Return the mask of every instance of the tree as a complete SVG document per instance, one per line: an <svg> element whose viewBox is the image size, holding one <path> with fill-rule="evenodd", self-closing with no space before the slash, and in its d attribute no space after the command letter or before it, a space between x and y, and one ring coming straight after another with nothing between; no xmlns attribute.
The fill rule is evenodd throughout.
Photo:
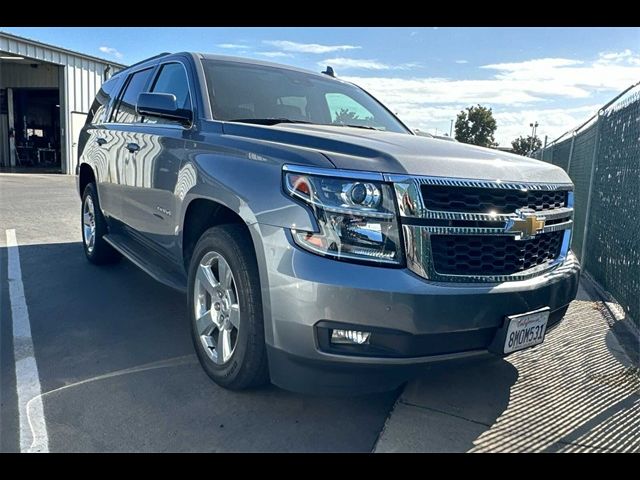
<svg viewBox="0 0 640 480"><path fill-rule="evenodd" d="M371 116L366 117L362 118L354 111L347 108L342 108L339 110L335 111L335 119L333 123L342 124L365 124L373 122L373 117Z"/></svg>
<svg viewBox="0 0 640 480"><path fill-rule="evenodd" d="M358 119L357 113L353 111L346 108L342 108L334 113L336 117L334 123L340 123L345 124L353 123L353 121Z"/></svg>
<svg viewBox="0 0 640 480"><path fill-rule="evenodd" d="M494 134L497 128L497 125L492 113L492 109L479 105L469 107L458 114L455 125L455 138L461 142L487 147L493 147L498 146L494 138Z"/></svg>
<svg viewBox="0 0 640 480"><path fill-rule="evenodd" d="M542 145L542 141L537 136L533 137L530 135L526 137L521 136L512 141L511 143L514 153L521 155L527 155L531 152L539 149Z"/></svg>

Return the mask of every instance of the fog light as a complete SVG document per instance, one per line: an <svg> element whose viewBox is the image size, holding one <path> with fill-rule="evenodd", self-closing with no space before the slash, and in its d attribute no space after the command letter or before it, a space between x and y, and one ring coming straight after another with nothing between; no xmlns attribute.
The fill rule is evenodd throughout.
<svg viewBox="0 0 640 480"><path fill-rule="evenodd" d="M356 344L360 345L369 343L371 333L367 332L352 330L341 330L333 329L331 335L331 343L336 344Z"/></svg>

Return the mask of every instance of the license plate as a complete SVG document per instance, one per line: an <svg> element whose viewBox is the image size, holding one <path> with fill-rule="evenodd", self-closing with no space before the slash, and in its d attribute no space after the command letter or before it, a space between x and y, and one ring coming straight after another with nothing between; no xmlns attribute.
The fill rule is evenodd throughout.
<svg viewBox="0 0 640 480"><path fill-rule="evenodd" d="M547 307L532 312L506 317L509 322L504 347L504 354L520 350L542 343L544 340L550 309Z"/></svg>

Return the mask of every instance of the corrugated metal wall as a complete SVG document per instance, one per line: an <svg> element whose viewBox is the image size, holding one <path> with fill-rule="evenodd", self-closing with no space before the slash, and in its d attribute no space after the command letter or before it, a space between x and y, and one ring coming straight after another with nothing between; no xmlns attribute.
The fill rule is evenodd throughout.
<svg viewBox="0 0 640 480"><path fill-rule="evenodd" d="M62 146L63 172L74 175L77 161L74 148L77 139L72 138L72 112L87 113L96 94L104 80L104 72L107 65L111 66L111 74L120 70L122 66L95 58L88 58L82 55L61 49L0 32L0 51L53 64L49 65L44 64L35 69L27 65L19 64L20 68L30 69L31 75L24 76L20 75L20 83L12 86L8 83L19 80L3 72L1 81L10 87L52 87L61 86L61 107L64 142ZM61 75L56 65L63 66ZM16 65L6 70L11 72ZM20 73L16 70L15 76Z"/></svg>

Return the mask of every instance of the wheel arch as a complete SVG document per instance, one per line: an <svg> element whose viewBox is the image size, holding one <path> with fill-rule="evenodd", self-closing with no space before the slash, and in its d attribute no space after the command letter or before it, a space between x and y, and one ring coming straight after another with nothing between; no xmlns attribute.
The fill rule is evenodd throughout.
<svg viewBox="0 0 640 480"><path fill-rule="evenodd" d="M81 198L86 187L89 183L96 183L96 176L94 171L92 167L86 163L82 163L80 166L79 171L78 187L80 196Z"/></svg>
<svg viewBox="0 0 640 480"><path fill-rule="evenodd" d="M181 241L182 259L185 271L188 271L191 255L195 246L199 239L206 230L212 227L227 224L235 224L243 226L246 233L251 238L255 254L255 245L250 231L246 221L238 213L228 206L221 202L210 198L202 197L196 197L191 199L185 207L181 222Z"/></svg>

